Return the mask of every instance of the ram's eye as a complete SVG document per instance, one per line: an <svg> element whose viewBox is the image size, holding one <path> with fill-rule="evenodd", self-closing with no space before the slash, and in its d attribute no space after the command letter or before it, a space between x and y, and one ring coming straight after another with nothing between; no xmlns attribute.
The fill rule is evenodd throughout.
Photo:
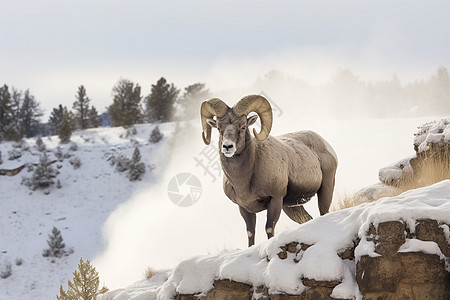
<svg viewBox="0 0 450 300"><path fill-rule="evenodd" d="M242 125L241 128L243 130L245 130L246 129L246 125Z"/></svg>

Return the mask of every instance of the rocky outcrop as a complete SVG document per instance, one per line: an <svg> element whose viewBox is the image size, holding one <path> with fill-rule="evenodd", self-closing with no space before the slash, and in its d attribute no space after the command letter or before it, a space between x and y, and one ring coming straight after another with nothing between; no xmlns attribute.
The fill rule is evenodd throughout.
<svg viewBox="0 0 450 300"><path fill-rule="evenodd" d="M366 300L391 299L450 299L450 274L446 269L450 256L450 249L444 233L444 226L440 226L435 220L418 220L415 232L411 234L403 222L397 221L382 223L376 229L373 225L368 232L368 239L375 241L375 252L381 255L377 257L362 256L357 264L356 278L360 291ZM442 254L438 256L439 252L433 254L421 252L402 252L401 247L408 239L413 239L423 242L434 242ZM427 243L423 245L433 246L433 243Z"/></svg>
<svg viewBox="0 0 450 300"><path fill-rule="evenodd" d="M355 250L361 242L356 238L353 246L336 253L341 259L354 261L356 265L355 275L359 290L365 300L396 300L404 299L417 300L421 299L450 300L450 267L449 226L430 219L416 220L414 232L410 232L408 225L400 220L381 223L377 226L371 225L366 233L366 242L372 242L374 246L374 255L355 256ZM227 280L216 280L213 288L205 295L188 295L178 294L176 300L192 300L196 299L211 300L248 300L257 299L280 300L301 300L338 299L332 297L333 289L341 283L340 281L322 281L306 278L298 278L306 288L302 295L279 294L273 294L264 286L255 287L248 284ZM281 247L277 257L283 260L292 259L295 263L299 263L298 254L312 246L303 243L293 242Z"/></svg>

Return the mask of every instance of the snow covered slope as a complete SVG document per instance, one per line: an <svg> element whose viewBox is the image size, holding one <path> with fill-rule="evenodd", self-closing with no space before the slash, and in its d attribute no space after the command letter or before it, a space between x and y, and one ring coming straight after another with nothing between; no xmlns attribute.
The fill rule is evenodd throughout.
<svg viewBox="0 0 450 300"><path fill-rule="evenodd" d="M450 242L450 233L449 229L450 217L450 181L444 181L432 186L406 192L396 197L389 198L328 214L317 218L292 230L288 230L265 242L247 249L224 252L212 255L196 256L181 262L174 269L162 271L150 279L138 282L128 287L109 292L100 298L117 300L136 299L170 299L178 293L185 294L205 294L212 288L215 280L228 279L249 284L255 287L262 286L268 287L270 293L278 293L301 294L306 288L299 278L306 278L321 281L337 281L342 282L334 288L332 296L337 298L352 299L362 299L355 278L356 263L362 255L377 256L374 242L365 238L371 224L377 225L383 222L395 220L403 220L410 232L414 232L416 220L429 218L440 222L448 242ZM406 243L399 248L401 252L421 252L443 255L435 243L407 239ZM287 253L293 259L281 259L278 255L282 247L292 242L312 245L305 250L300 250L298 254ZM356 261L342 259L337 255L352 245L357 240L361 240L355 250ZM448 264L446 269L450 271Z"/></svg>
<svg viewBox="0 0 450 300"><path fill-rule="evenodd" d="M70 140L78 146L76 150L72 143L61 145L62 153L69 157L51 165L61 173L54 179L60 181L62 188L56 188L56 183L49 188L49 194L45 194L43 190L32 190L21 184L22 177L31 177L32 173L25 169L15 177L0 176L0 273L11 266L11 275L4 279L0 278L0 300L37 299L55 299L61 284L72 278L72 273L77 267L80 257L91 260L104 246L102 240L102 228L106 219L117 206L131 197L134 192L152 184L164 168L168 146L167 140L171 135L174 128L174 124L161 124L160 129L165 136L159 144L148 143L149 137L154 125L136 125L136 134L121 128L101 128L75 132ZM0 144L3 162L0 166L1 169L15 168L25 163L38 163L41 154L35 146L36 139L26 139L26 144L20 148L14 147L15 143L5 142ZM111 163L111 158L121 153L130 159L136 146L140 147L141 160L146 166L146 172L141 181L129 182L125 173L119 173ZM73 254L59 258L44 258L42 253L48 246L46 241L53 227L57 227L61 232L67 249L73 249ZM56 160L55 153L60 139L54 136L43 138L49 160ZM77 156L81 162L81 166L76 170L68 161ZM21 157L14 160L8 159L12 150L21 153Z"/></svg>

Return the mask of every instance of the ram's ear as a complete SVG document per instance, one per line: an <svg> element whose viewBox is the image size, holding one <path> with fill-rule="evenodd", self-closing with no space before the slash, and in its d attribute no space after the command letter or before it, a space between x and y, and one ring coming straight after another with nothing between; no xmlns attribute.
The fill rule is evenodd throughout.
<svg viewBox="0 0 450 300"><path fill-rule="evenodd" d="M209 118L206 120L209 125L214 128L217 128L217 121L213 119Z"/></svg>
<svg viewBox="0 0 450 300"><path fill-rule="evenodd" d="M258 117L258 115L252 115L254 116L249 116L251 117L247 118L247 126L251 126L252 125L257 121Z"/></svg>

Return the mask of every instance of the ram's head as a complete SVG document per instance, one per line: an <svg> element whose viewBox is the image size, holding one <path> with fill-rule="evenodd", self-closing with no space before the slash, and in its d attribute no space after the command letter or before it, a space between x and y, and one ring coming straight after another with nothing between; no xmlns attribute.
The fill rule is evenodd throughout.
<svg viewBox="0 0 450 300"><path fill-rule="evenodd" d="M259 95L250 95L243 98L235 105L231 108L221 100L217 98L212 99L208 101L204 101L201 106L202 133L202 137L205 144L209 145L211 141L211 127L218 128L220 134L219 143L219 150L227 157L233 157L233 155L238 154L244 149L246 136L249 126L254 124L259 116L261 123L261 130L258 134L254 128L253 133L258 141L262 141L267 138L270 132L272 124L272 110L268 101L263 97ZM250 112L254 112L258 115L247 117Z"/></svg>

